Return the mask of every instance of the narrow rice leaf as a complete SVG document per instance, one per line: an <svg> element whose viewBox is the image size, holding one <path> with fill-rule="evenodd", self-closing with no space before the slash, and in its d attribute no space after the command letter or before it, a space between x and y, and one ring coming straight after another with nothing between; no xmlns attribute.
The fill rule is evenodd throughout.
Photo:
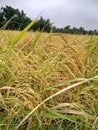
<svg viewBox="0 0 98 130"><path fill-rule="evenodd" d="M60 119L64 119L68 120L72 122L74 122L76 121L72 119L71 116L61 114L57 112L49 110L46 110L46 112L44 116L50 118Z"/></svg>
<svg viewBox="0 0 98 130"><path fill-rule="evenodd" d="M32 44L32 51L25 57L28 58L29 58L29 57L33 52L35 48L35 47L37 44L42 34L42 32L38 31L37 35L36 35L34 40Z"/></svg>
<svg viewBox="0 0 98 130"><path fill-rule="evenodd" d="M80 123L75 120L82 118L81 117L80 115L77 116L69 114L71 115L64 115L59 113L52 110L53 111L49 110L46 110L46 112L44 116L50 118L59 119L68 120L69 121L80 125L80 124ZM89 122L88 124L86 124L90 129L89 125L90 126ZM81 125L85 125L83 124L81 124Z"/></svg>
<svg viewBox="0 0 98 130"><path fill-rule="evenodd" d="M90 56L92 51L93 43L92 45L93 41L92 43L93 39L93 36L91 36L91 39L88 43L89 47L88 45L88 48L85 61L84 64L87 65L89 61Z"/></svg>
<svg viewBox="0 0 98 130"><path fill-rule="evenodd" d="M15 16L12 16L0 29L1 30L5 30L11 21L14 17Z"/></svg>
<svg viewBox="0 0 98 130"><path fill-rule="evenodd" d="M46 87L43 91L43 92L49 90L53 90L51 89L57 88L61 86L63 86L69 83L72 83L82 81L86 79L84 78L77 78L72 80L68 80L65 82L61 82L55 85L50 85L52 86Z"/></svg>
<svg viewBox="0 0 98 130"><path fill-rule="evenodd" d="M37 22L38 17L33 20L32 21L32 22L27 25L23 30L16 38L10 45L9 48L9 52L13 47L25 34L35 23L36 22Z"/></svg>

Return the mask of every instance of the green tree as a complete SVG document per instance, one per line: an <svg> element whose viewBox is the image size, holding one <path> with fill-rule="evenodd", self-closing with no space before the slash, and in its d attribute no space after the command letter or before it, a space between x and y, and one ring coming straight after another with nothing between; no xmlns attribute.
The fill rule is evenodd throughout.
<svg viewBox="0 0 98 130"><path fill-rule="evenodd" d="M69 25L65 27L64 30L65 33L70 33L70 25Z"/></svg>
<svg viewBox="0 0 98 130"><path fill-rule="evenodd" d="M52 28L52 24L51 24L49 19L45 19L41 16L39 20L33 25L35 26L32 26L32 28L34 31L39 30L41 31L42 30L46 32L50 32Z"/></svg>
<svg viewBox="0 0 98 130"><path fill-rule="evenodd" d="M0 27L4 25L9 19L13 17L13 18L8 25L6 29L19 30L21 30L28 25L28 24L31 20L32 19L28 18L24 12L25 11L21 11L21 12L17 9L15 9L9 6L5 6L7 7L2 7L0 11L0 24L1 22Z"/></svg>
<svg viewBox="0 0 98 130"><path fill-rule="evenodd" d="M0 8L0 26L1 28L3 23L1 22L4 21L3 14L2 10Z"/></svg>

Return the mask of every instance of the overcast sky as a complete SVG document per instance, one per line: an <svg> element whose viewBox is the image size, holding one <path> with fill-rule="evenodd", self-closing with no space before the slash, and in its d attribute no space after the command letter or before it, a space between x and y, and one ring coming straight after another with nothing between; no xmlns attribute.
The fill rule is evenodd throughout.
<svg viewBox="0 0 98 130"><path fill-rule="evenodd" d="M0 7L7 5L11 6L15 8L17 8L24 11L27 15L28 16L33 19L34 18L39 15L42 10L44 12L41 15L45 18L49 18L52 23L57 27L64 27L68 25L71 25L71 27L81 27L81 26L85 28L86 29L97 29L98 31L98 0L0 0Z"/></svg>

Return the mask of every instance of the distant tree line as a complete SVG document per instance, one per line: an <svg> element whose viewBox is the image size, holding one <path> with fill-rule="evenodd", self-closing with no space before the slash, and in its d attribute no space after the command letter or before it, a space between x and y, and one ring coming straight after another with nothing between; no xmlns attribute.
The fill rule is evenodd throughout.
<svg viewBox="0 0 98 130"><path fill-rule="evenodd" d="M81 34L86 35L84 34L92 35L93 34L98 35L98 31L96 30L86 30L82 27L78 28L75 27L71 28L69 24L68 26L67 26L63 28L59 28L53 27L53 31L54 30L53 32L59 32L63 33L74 34Z"/></svg>
<svg viewBox="0 0 98 130"><path fill-rule="evenodd" d="M6 5L6 7L2 7L0 10L0 28L2 28L10 19L10 21L6 27L7 30L22 30L32 21L31 18L27 17L23 10L21 11L18 10L20 9L15 9L11 7ZM85 34L83 35L87 34L89 35L94 34L98 35L98 31L96 30L86 30L82 27L78 28L75 27L71 28L70 25L67 26L63 28L58 28L54 26L53 25L50 21L50 19L45 19L41 16L38 20L30 29L30 30L35 31L40 30L40 31L42 30L46 32L50 32L59 33L57 32L72 34Z"/></svg>

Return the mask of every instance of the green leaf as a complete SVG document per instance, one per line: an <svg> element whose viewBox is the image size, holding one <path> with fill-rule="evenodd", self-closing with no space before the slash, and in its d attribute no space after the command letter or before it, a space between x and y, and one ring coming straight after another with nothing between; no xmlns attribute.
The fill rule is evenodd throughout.
<svg viewBox="0 0 98 130"><path fill-rule="evenodd" d="M35 23L35 21L36 23L38 18L34 18L36 19L32 20L32 22L27 25L16 38L10 45L9 48L9 52L17 42L23 37L26 33Z"/></svg>
<svg viewBox="0 0 98 130"><path fill-rule="evenodd" d="M64 119L68 120L72 122L77 122L74 120L73 119L71 116L72 115L68 116L70 115L64 115L59 113L52 110L53 111L49 110L46 110L46 112L45 117L59 119Z"/></svg>

